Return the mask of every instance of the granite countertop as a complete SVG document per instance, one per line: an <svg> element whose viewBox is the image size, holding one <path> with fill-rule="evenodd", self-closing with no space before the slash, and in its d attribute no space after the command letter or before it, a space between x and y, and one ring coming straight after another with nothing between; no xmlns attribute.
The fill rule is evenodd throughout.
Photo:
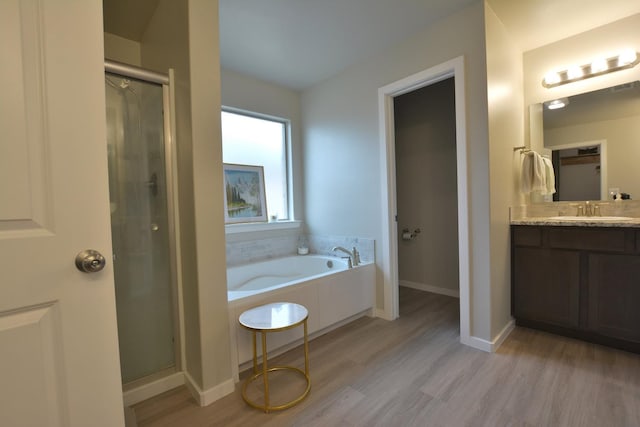
<svg viewBox="0 0 640 427"><path fill-rule="evenodd" d="M578 220L565 220L547 217L525 217L511 220L511 225L525 225L548 226L566 226L589 227L617 227L640 228L640 218L634 218L627 220L599 220L598 217L585 217Z"/></svg>
<svg viewBox="0 0 640 427"><path fill-rule="evenodd" d="M512 206L509 213L512 225L561 226L588 227L607 227L640 228L640 201L633 200L607 201L582 201L533 203L526 205ZM599 216L576 216L581 212L587 212L589 204L599 211Z"/></svg>

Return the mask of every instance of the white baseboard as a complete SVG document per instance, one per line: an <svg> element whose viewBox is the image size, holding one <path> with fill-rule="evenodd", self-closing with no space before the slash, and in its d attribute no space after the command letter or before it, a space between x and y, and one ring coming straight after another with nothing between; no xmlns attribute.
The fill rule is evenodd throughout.
<svg viewBox="0 0 640 427"><path fill-rule="evenodd" d="M207 390L202 390L188 373L184 372L185 379L185 383L187 387L200 406L206 406L229 394L233 393L235 389L235 383L233 377Z"/></svg>
<svg viewBox="0 0 640 427"><path fill-rule="evenodd" d="M124 406L130 406L150 398L164 392L180 386L185 383L184 372L177 372L136 388L123 393Z"/></svg>
<svg viewBox="0 0 640 427"><path fill-rule="evenodd" d="M494 352L500 347L507 337L508 337L515 327L515 322L512 318L494 339L492 345L493 347L492 352Z"/></svg>
<svg viewBox="0 0 640 427"><path fill-rule="evenodd" d="M385 310L386 309L376 308L375 307L374 314L375 317L390 321L395 320L391 318L390 317Z"/></svg>
<svg viewBox="0 0 640 427"><path fill-rule="evenodd" d="M439 294L459 298L459 291L457 290L446 288L420 283L403 280L399 280L399 286L402 286L419 290Z"/></svg>
<svg viewBox="0 0 640 427"><path fill-rule="evenodd" d="M514 320L510 320L505 326L497 335L492 341L490 341L480 338L472 336L467 339L461 339L461 342L464 344L483 351L492 353L496 351L508 336L515 327L515 323Z"/></svg>
<svg viewBox="0 0 640 427"><path fill-rule="evenodd" d="M461 338L461 343L474 348L480 350L487 352L492 352L492 347L491 342L474 336L471 336L466 339Z"/></svg>

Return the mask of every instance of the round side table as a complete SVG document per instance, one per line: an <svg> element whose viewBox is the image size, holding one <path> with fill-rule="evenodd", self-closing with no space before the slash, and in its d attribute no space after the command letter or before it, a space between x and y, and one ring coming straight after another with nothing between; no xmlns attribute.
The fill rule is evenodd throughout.
<svg viewBox="0 0 640 427"><path fill-rule="evenodd" d="M252 332L253 354L253 375L246 379L242 388L242 396L244 401L251 406L266 412L287 409L301 402L309 393L311 386L309 371L308 343L307 328L308 310L300 304L285 302L277 302L256 307L243 312L239 317L239 323L245 328ZM266 333L284 331L301 325L304 329L304 348L305 370L290 366L276 366L269 368L267 361L267 350ZM287 370L303 375L307 384L304 392L294 399L281 405L274 406L270 405L269 394L269 385L268 372ZM261 405L249 399L246 393L248 385L260 377L263 377L264 395L264 404ZM261 332L262 348L262 370L258 371L256 338L257 332Z"/></svg>

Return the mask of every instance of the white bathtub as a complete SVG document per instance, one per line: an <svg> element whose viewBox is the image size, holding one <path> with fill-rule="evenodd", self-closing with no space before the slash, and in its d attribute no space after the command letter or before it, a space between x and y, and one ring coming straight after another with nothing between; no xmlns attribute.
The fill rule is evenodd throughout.
<svg viewBox="0 0 640 427"><path fill-rule="evenodd" d="M348 269L347 259L317 255L307 255L305 256L292 256L274 259L245 265L227 268L227 277L228 300L231 301L289 286L328 275Z"/></svg>
<svg viewBox="0 0 640 427"><path fill-rule="evenodd" d="M340 258L316 255L293 256L228 268L227 273L230 324L232 331L232 338L236 340L235 352L236 366L250 360L252 356L250 333L239 325L238 318L243 311L259 305L275 302L287 301L304 305L309 311L308 326L309 334L328 330L345 320L370 313L374 306L375 280L375 265L367 262L349 270L346 260ZM300 339L302 335L302 327L268 335L268 351L284 348Z"/></svg>

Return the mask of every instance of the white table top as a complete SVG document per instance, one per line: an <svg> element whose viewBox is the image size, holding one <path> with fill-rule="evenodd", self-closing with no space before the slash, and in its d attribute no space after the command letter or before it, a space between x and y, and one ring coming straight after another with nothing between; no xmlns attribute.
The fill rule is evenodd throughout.
<svg viewBox="0 0 640 427"><path fill-rule="evenodd" d="M242 313L239 317L239 322L244 326L250 329L261 330L277 330L294 326L301 323L308 315L308 310L303 306L295 303L283 302L278 302L264 305L250 309Z"/></svg>

